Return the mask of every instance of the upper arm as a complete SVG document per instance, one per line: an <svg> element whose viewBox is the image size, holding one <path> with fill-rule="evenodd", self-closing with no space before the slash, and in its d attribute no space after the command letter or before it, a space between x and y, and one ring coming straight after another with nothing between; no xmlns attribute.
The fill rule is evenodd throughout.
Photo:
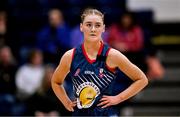
<svg viewBox="0 0 180 117"><path fill-rule="evenodd" d="M128 60L127 57L126 57L121 53L118 51L114 49L111 49L108 56L107 60L107 64L113 68L118 68L130 78L134 81L139 79L146 78L146 77L142 71L135 65Z"/></svg>
<svg viewBox="0 0 180 117"><path fill-rule="evenodd" d="M71 50L67 51L62 57L59 64L54 73L52 79L52 81L58 83L58 84L62 84L67 74L69 73L72 60L73 50L72 48Z"/></svg>

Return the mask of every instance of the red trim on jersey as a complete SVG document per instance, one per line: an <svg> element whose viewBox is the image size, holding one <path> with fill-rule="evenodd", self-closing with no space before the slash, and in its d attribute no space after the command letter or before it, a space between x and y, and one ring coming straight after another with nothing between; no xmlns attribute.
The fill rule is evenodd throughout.
<svg viewBox="0 0 180 117"><path fill-rule="evenodd" d="M95 59L91 60L88 56L86 52L84 46L84 42L82 45L82 50L85 57L87 61L91 64L97 60ZM102 41L100 47L98 51L98 55L100 55L102 51L104 46L103 42Z"/></svg>
<svg viewBox="0 0 180 117"><path fill-rule="evenodd" d="M106 55L107 57L111 48L108 48L107 53L106 51Z"/></svg>
<svg viewBox="0 0 180 117"><path fill-rule="evenodd" d="M75 50L77 49L73 48L72 58L72 62L73 61L75 53Z"/></svg>
<svg viewBox="0 0 180 117"><path fill-rule="evenodd" d="M102 51L104 47L104 45L102 41L101 40L101 44L98 52L98 55L101 55Z"/></svg>
<svg viewBox="0 0 180 117"><path fill-rule="evenodd" d="M108 70L114 73L116 69L117 68L113 68L107 65L107 63L105 63ZM111 48L108 48L107 52L106 53L106 57L107 57Z"/></svg>
<svg viewBox="0 0 180 117"><path fill-rule="evenodd" d="M109 67L106 63L106 65L107 69L113 73L115 73L115 70L117 69Z"/></svg>

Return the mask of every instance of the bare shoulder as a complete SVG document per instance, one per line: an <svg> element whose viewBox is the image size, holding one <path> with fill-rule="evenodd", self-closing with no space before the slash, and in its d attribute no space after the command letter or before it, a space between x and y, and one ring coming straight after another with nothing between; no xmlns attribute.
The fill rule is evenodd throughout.
<svg viewBox="0 0 180 117"><path fill-rule="evenodd" d="M111 48L108 54L106 64L107 62L107 65L113 68L117 67L118 65L119 64L127 61L127 58L119 51L115 49Z"/></svg>
<svg viewBox="0 0 180 117"><path fill-rule="evenodd" d="M69 64L71 64L74 51L74 49L69 49L71 50L66 51L62 57L60 63L60 64L63 63L69 66L71 65Z"/></svg>
<svg viewBox="0 0 180 117"><path fill-rule="evenodd" d="M63 57L70 58L73 56L74 49L74 48L67 51L64 53Z"/></svg>
<svg viewBox="0 0 180 117"><path fill-rule="evenodd" d="M117 58L121 58L125 57L121 52L115 49L111 48L108 54L108 58L112 60L116 60Z"/></svg>
<svg viewBox="0 0 180 117"><path fill-rule="evenodd" d="M62 57L62 58L71 59L73 55L74 51L74 47L73 49L71 49L65 52L63 56Z"/></svg>
<svg viewBox="0 0 180 117"><path fill-rule="evenodd" d="M69 73L70 69L71 61L73 60L71 60L73 53L74 49L70 49L72 50L67 50L69 51L65 52L60 61L59 64L56 69L53 75L53 80L58 83L62 84L64 79L65 79L66 75Z"/></svg>

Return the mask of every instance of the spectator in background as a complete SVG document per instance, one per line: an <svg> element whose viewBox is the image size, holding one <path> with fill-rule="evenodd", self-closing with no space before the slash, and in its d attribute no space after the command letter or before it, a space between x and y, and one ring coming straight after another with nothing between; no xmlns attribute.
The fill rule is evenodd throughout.
<svg viewBox="0 0 180 117"><path fill-rule="evenodd" d="M50 23L46 26L38 33L37 38L37 44L38 48L42 50L44 54L45 62L51 62L56 64L59 63L59 58L69 47L70 49L70 37L69 32L70 32L68 27L65 22L64 19L63 15L61 11L57 9L51 9L48 14L49 22ZM57 55L57 51L59 52Z"/></svg>
<svg viewBox="0 0 180 117"><path fill-rule="evenodd" d="M6 22L6 13L4 11L0 11L0 47L4 45L5 45L5 36L7 31L6 27L7 29Z"/></svg>
<svg viewBox="0 0 180 117"><path fill-rule="evenodd" d="M59 114L58 110L59 106L58 102L59 102L52 90L51 85L51 78L53 73L55 69L52 65L46 65L44 75L40 86L34 95L30 98L29 97L28 104L28 108L31 113L31 115L35 115L37 117L44 117L46 116L51 117L58 116Z"/></svg>
<svg viewBox="0 0 180 117"><path fill-rule="evenodd" d="M164 70L159 60L154 56L149 56L149 53L147 53L145 45L144 33L141 27L137 24L136 23L132 13L131 13L128 12L123 14L119 22L119 24L114 24L108 29L109 35L107 39L107 43L113 47L117 49L123 53L134 63L139 67L148 75L150 79L155 78L162 78L164 73Z"/></svg>
<svg viewBox="0 0 180 117"><path fill-rule="evenodd" d="M17 95L20 100L25 101L31 96L35 93L41 84L44 72L43 65L42 67L43 61L43 56L40 50L34 49L35 50L31 50L29 54L29 58L28 63L25 64L18 69L16 76Z"/></svg>
<svg viewBox="0 0 180 117"><path fill-rule="evenodd" d="M0 48L0 115L13 115L13 107L15 103L15 95L14 95L16 90L15 81L15 75L17 67L16 61L15 60L12 54L11 50L8 46L4 46Z"/></svg>
<svg viewBox="0 0 180 117"><path fill-rule="evenodd" d="M135 24L133 18L131 14L128 13L123 15L119 22L119 24L114 24L108 29L109 33L109 35L107 41L109 44L110 45L122 52L126 54L131 53L138 53L143 51L143 44L144 40L143 35L143 31L140 26L136 25Z"/></svg>

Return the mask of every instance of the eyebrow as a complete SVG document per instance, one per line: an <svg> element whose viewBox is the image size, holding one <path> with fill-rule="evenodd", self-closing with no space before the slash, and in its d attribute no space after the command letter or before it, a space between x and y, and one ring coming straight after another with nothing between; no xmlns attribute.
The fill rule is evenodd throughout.
<svg viewBox="0 0 180 117"><path fill-rule="evenodd" d="M87 23L85 24L91 23L93 23L89 21L84 23ZM101 24L101 22L96 22L96 24Z"/></svg>

